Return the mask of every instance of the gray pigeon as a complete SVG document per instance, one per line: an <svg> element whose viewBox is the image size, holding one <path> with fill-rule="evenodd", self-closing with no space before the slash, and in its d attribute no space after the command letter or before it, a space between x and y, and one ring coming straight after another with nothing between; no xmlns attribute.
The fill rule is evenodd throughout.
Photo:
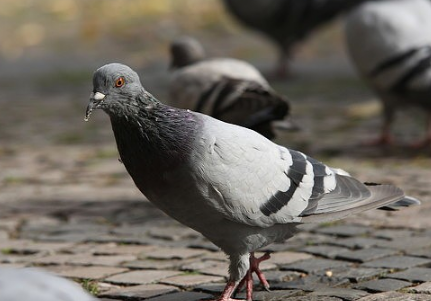
<svg viewBox="0 0 431 301"><path fill-rule="evenodd" d="M247 300L252 300L252 272L256 272L264 286L268 288L268 284L258 266L261 261L267 259L268 255L258 258L254 257L254 251L271 243L284 241L295 234L297 225L304 223L316 223L340 219L355 213L403 201L409 205L418 201L404 198L404 193L398 188L391 185L363 184L340 170L333 169L298 151L291 150L274 143L252 130L224 122L203 114L176 108L162 104L142 87L138 74L124 64L112 63L98 69L93 76L93 92L86 111L86 121L94 109L102 109L109 115L121 160L140 191L155 205L173 218L199 232L223 250L230 258L229 279L219 301L232 300L231 295L242 279L247 288Z"/></svg>
<svg viewBox="0 0 431 301"><path fill-rule="evenodd" d="M0 268L0 301L21 301L25 300L38 301L95 301L97 300L83 290L79 285L75 283L42 270L31 268L14 269L10 268Z"/></svg>
<svg viewBox="0 0 431 301"><path fill-rule="evenodd" d="M362 4L345 17L345 35L348 51L351 59L358 71L373 90L377 93L383 104L383 111L384 121L380 137L370 144L388 144L393 141L390 129L393 122L396 109L406 106L417 106L423 108L428 114L428 126L425 139L415 145L421 147L431 143L431 2L427 0L388 0Z"/></svg>
<svg viewBox="0 0 431 301"><path fill-rule="evenodd" d="M242 23L248 27L262 33L274 42L279 50L280 58L276 68L276 71L279 76L285 76L287 73L287 62L290 57L295 46L313 32L323 25L334 19L342 13L354 6L368 0L260 0L223 0L228 11Z"/></svg>
<svg viewBox="0 0 431 301"><path fill-rule="evenodd" d="M273 121L278 121L278 127L291 128L290 121L281 121L289 114L289 104L285 98L275 93L257 69L244 61L228 58L221 58L205 59L205 54L202 46L198 41L190 37L182 37L174 40L170 47L172 60L170 68L174 69L171 75L169 87L170 102L177 107L189 109L207 114L223 121L236 124L250 128L271 139L275 137L273 129Z"/></svg>

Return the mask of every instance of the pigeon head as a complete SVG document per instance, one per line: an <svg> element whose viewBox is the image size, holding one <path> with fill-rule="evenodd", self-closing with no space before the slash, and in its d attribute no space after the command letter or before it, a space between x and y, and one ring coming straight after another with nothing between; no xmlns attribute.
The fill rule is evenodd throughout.
<svg viewBox="0 0 431 301"><path fill-rule="evenodd" d="M129 67L125 65L117 63L112 63L103 66L96 70L93 76L93 90L86 112L85 119L87 122L93 110L98 109L102 109L109 115L120 115L137 109L139 102L145 101L148 102L155 101L155 99L148 97L141 97L145 94L145 90L142 86L138 74Z"/></svg>
<svg viewBox="0 0 431 301"><path fill-rule="evenodd" d="M202 46L196 39L186 36L177 39L172 42L170 47L171 59L171 63L170 68L173 69L181 68L202 60L205 58L205 52Z"/></svg>

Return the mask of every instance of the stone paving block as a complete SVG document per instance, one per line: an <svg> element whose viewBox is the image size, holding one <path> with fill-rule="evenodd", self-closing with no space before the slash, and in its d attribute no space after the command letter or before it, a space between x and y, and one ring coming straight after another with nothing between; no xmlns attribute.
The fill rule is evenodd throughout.
<svg viewBox="0 0 431 301"><path fill-rule="evenodd" d="M206 240L200 239L196 239L192 241L191 240L188 244L187 242L187 247L197 249L202 249L214 252L220 251L220 248L216 246L212 243Z"/></svg>
<svg viewBox="0 0 431 301"><path fill-rule="evenodd" d="M105 297L117 299L145 299L167 294L180 291L177 287L160 284L145 284L147 285L130 286L118 289L113 289L103 293L98 297Z"/></svg>
<svg viewBox="0 0 431 301"><path fill-rule="evenodd" d="M344 278L344 279L339 278L335 277L329 277L325 275L312 275L290 281L274 283L271 284L271 289L288 289L288 290L292 289L301 290L309 292L311 291L315 291L329 287L336 287L345 286L349 284L349 280Z"/></svg>
<svg viewBox="0 0 431 301"><path fill-rule="evenodd" d="M223 277L210 276L206 275L202 275L196 274L198 275L181 275L170 277L160 280L160 283L164 284L177 286L182 287L190 287L203 284L205 283L220 282L224 281Z"/></svg>
<svg viewBox="0 0 431 301"><path fill-rule="evenodd" d="M201 234L187 227L178 225L179 226L167 226L163 227L151 228L148 232L149 235L155 238L165 239L166 240L177 241L181 239L188 239L192 238L201 237Z"/></svg>
<svg viewBox="0 0 431 301"><path fill-rule="evenodd" d="M431 258L431 248L421 248L423 249L419 249L407 250L406 254L409 255L419 257Z"/></svg>
<svg viewBox="0 0 431 301"><path fill-rule="evenodd" d="M90 251L95 255L139 255L143 253L149 253L153 251L155 247L154 246L134 245L120 245L113 243L115 244L105 244L98 246L96 246Z"/></svg>
<svg viewBox="0 0 431 301"><path fill-rule="evenodd" d="M279 265L283 265L313 258L314 257L309 254L304 253L302 252L298 252L285 251L281 252L270 253L271 258L268 261L274 264Z"/></svg>
<svg viewBox="0 0 431 301"><path fill-rule="evenodd" d="M335 268L339 268L351 266L353 264L346 262L327 259L310 259L303 261L281 266L282 270L291 270L304 272L308 274L318 273L318 272L330 270Z"/></svg>
<svg viewBox="0 0 431 301"><path fill-rule="evenodd" d="M362 298L356 301L431 301L430 296L424 295L420 295L410 294L395 292L383 292L385 293L380 293L367 296Z"/></svg>
<svg viewBox="0 0 431 301"><path fill-rule="evenodd" d="M384 275L387 273L387 269L375 268L369 268L355 267L357 268L348 269L344 269L340 271L334 271L334 277L337 277L343 279L347 279L351 282L357 283L360 282L372 279L373 278Z"/></svg>
<svg viewBox="0 0 431 301"><path fill-rule="evenodd" d="M390 278L391 278L404 280L412 282L422 282L431 281L431 268L422 268L414 267L416 268L411 268L404 271L399 272L390 274L385 277Z"/></svg>
<svg viewBox="0 0 431 301"><path fill-rule="evenodd" d="M83 232L81 233L66 233L51 235L44 234L32 235L28 235L28 238L35 239L40 241L51 242L72 242L76 243L80 242L82 243L87 241L91 241L93 238L96 242L99 237L101 237L101 234L95 233L89 233Z"/></svg>
<svg viewBox="0 0 431 301"><path fill-rule="evenodd" d="M120 255L98 256L94 256L91 254L58 254L37 258L34 261L34 263L41 264L60 264L83 265L119 266L123 262L130 261L136 258L135 256L131 255Z"/></svg>
<svg viewBox="0 0 431 301"><path fill-rule="evenodd" d="M85 265L89 265L112 266L120 266L122 262L130 261L136 259L136 256L132 255L106 255L96 256L83 254L73 256L66 261L68 264Z"/></svg>
<svg viewBox="0 0 431 301"><path fill-rule="evenodd" d="M205 255L207 251L203 250L187 248L173 248L159 247L155 247L155 249L147 254L148 253L144 253L140 258L158 259L186 259Z"/></svg>
<svg viewBox="0 0 431 301"><path fill-rule="evenodd" d="M116 274L123 273L128 271L128 269L122 268L113 267L93 266L88 267L69 267L69 268L57 273L57 274L61 276L70 278L89 279L100 279L108 277Z"/></svg>
<svg viewBox="0 0 431 301"><path fill-rule="evenodd" d="M392 241L382 241L376 245L383 248L388 248L400 250L404 251L407 250L420 249L424 248L429 247L431 246L431 241L430 237L422 236L414 236L410 237L406 237L402 239L396 239Z"/></svg>
<svg viewBox="0 0 431 301"><path fill-rule="evenodd" d="M344 247L358 249L367 248L380 245L388 241L381 239L365 237L348 237L350 238L339 239L333 240L329 242L329 244L334 245L342 246Z"/></svg>
<svg viewBox="0 0 431 301"><path fill-rule="evenodd" d="M404 269L427 264L431 264L431 259L422 258L409 256L392 256L383 258L361 264L364 267L388 268L393 269Z"/></svg>
<svg viewBox="0 0 431 301"><path fill-rule="evenodd" d="M224 283L207 283L199 285L198 285L194 287L194 290L200 292L204 292L209 293L215 295L219 295L223 290L226 284Z"/></svg>
<svg viewBox="0 0 431 301"><path fill-rule="evenodd" d="M190 271L197 271L203 274L210 275L220 276L224 277L227 276L228 272L229 263L228 262L224 262L212 260L205 260L203 261L195 261L185 264L181 266L181 270Z"/></svg>
<svg viewBox="0 0 431 301"><path fill-rule="evenodd" d="M321 246L308 246L300 250L303 252L309 253L311 254L320 256L333 259L337 257L337 255L339 255L345 252L349 251L349 249L337 246L319 245Z"/></svg>
<svg viewBox="0 0 431 301"><path fill-rule="evenodd" d="M351 301L359 299L365 296L369 295L369 293L365 292L365 291L352 289L344 288L323 288L325 289L320 289L311 293L310 295L313 296L325 296L336 297L340 298L344 300Z"/></svg>
<svg viewBox="0 0 431 301"><path fill-rule="evenodd" d="M122 263L121 266L134 269L175 269L186 263L184 260L180 260L176 259L172 260L158 260L144 259L140 259L142 260L137 260L127 261Z"/></svg>
<svg viewBox="0 0 431 301"><path fill-rule="evenodd" d="M409 282L395 279L379 279L375 280L372 280L361 283L354 287L357 289L361 289L366 290L372 292L381 292L394 291L413 285Z"/></svg>
<svg viewBox="0 0 431 301"><path fill-rule="evenodd" d="M118 284L125 284L129 285L138 284L146 284L153 283L162 279L181 274L182 273L178 271L162 270L136 270L138 271L133 271L125 273L119 274L106 278L105 281Z"/></svg>
<svg viewBox="0 0 431 301"><path fill-rule="evenodd" d="M200 258L200 259L205 260L212 260L224 262L229 262L228 256L224 253L220 251L216 252L209 252Z"/></svg>
<svg viewBox="0 0 431 301"><path fill-rule="evenodd" d="M272 270L274 271L269 271L265 272L265 276L267 280L270 284L280 282L286 282L298 279L304 276L304 274L299 272L291 271L286 271Z"/></svg>
<svg viewBox="0 0 431 301"><path fill-rule="evenodd" d="M370 227L355 225L349 225L341 224L343 225L338 225L320 228L314 230L314 232L321 234L339 236L343 237L360 236L368 233L372 231L372 228Z"/></svg>
<svg viewBox="0 0 431 301"><path fill-rule="evenodd" d="M214 296L206 293L194 292L177 292L179 293L174 293L168 294L153 298L147 299L147 301L199 301L207 299L214 299Z"/></svg>
<svg viewBox="0 0 431 301"><path fill-rule="evenodd" d="M381 238L391 240L393 240L401 238L410 237L414 232L410 230L406 229L380 229L382 230L371 231L370 235L377 238Z"/></svg>
<svg viewBox="0 0 431 301"><path fill-rule="evenodd" d="M431 282L426 282L411 288L408 290L414 293L419 293L430 294L431 296ZM431 301L431 297L430 295L430 299Z"/></svg>
<svg viewBox="0 0 431 301"><path fill-rule="evenodd" d="M48 265L52 264L61 265L65 265L69 260L75 256L82 256L80 255L59 254L55 254L53 255L49 255L44 257L40 257L33 260L33 263L37 264Z"/></svg>
<svg viewBox="0 0 431 301"><path fill-rule="evenodd" d="M354 250L342 253L337 256L336 259L352 261L357 262L365 262L375 260L381 258L386 257L397 254L398 250L377 248L372 247L370 248L362 249L358 250Z"/></svg>
<svg viewBox="0 0 431 301"><path fill-rule="evenodd" d="M284 301L342 301L342 299L336 297L320 296L310 296L309 295L305 296L291 297L284 299L282 300Z"/></svg>
<svg viewBox="0 0 431 301"><path fill-rule="evenodd" d="M74 243L52 243L36 242L29 240L5 240L0 242L0 250L6 250L9 252L21 254L31 254L41 252L46 252L50 253L60 251L67 250L73 247Z"/></svg>
<svg viewBox="0 0 431 301"><path fill-rule="evenodd" d="M254 291L253 294L253 301L282 301L289 297L301 295L302 291L296 290L273 290L269 292L267 291ZM245 292L242 292L235 295L235 298L240 298L241 300L245 300L246 296Z"/></svg>
<svg viewBox="0 0 431 301"><path fill-rule="evenodd" d="M328 244L335 239L334 238L334 237L326 235L315 233L304 232L300 232L288 240L284 243L287 247L288 245L288 250L297 249L305 247L305 246L314 245ZM273 246L273 244L272 244L267 247L269 247Z"/></svg>

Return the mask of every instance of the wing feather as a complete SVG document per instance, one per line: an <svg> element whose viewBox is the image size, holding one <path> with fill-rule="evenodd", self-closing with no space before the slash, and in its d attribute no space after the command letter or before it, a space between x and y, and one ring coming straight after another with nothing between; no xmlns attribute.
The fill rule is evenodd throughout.
<svg viewBox="0 0 431 301"><path fill-rule="evenodd" d="M254 226L267 227L277 224L296 222L306 222L338 219L350 214L372 208L376 208L397 201L403 197L403 192L392 185L368 186L349 176L344 172L337 173L336 169L331 168L318 161L299 152L276 145L262 136L248 129L226 123L214 122L212 118L205 116L206 120L207 134L211 133L214 137L203 141L203 147L209 151L203 152L206 157L201 159L205 164L202 174L203 182L211 186L215 193L216 198L210 202L217 205L213 206L228 219L241 223Z"/></svg>

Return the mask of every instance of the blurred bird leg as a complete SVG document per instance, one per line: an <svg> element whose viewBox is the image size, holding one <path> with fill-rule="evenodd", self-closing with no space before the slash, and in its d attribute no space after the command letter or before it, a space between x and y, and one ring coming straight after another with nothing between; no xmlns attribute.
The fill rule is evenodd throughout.
<svg viewBox="0 0 431 301"><path fill-rule="evenodd" d="M431 112L429 112L427 116L427 125L426 134L425 138L412 144L411 147L411 148L415 149L419 149L424 148L431 145Z"/></svg>

